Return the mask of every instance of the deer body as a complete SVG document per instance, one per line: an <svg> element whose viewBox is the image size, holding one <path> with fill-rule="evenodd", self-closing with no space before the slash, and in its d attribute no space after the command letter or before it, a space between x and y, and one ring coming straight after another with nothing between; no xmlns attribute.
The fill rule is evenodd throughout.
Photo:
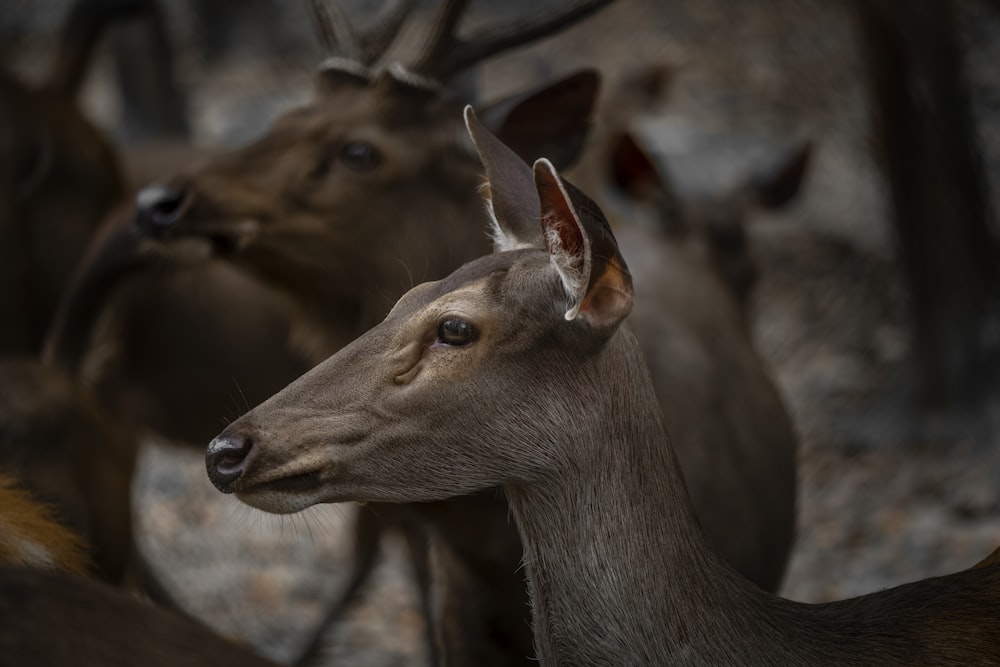
<svg viewBox="0 0 1000 667"><path fill-rule="evenodd" d="M808 606L775 598L739 576L710 549L698 527L639 346L624 320L632 308L632 279L602 213L542 159L530 171L469 116L470 129L486 164L499 248L514 248L471 262L440 282L421 285L402 297L385 321L227 428L208 448L206 462L212 483L252 505L271 512L293 512L315 503L351 500L432 501L502 484L522 538L540 663L547 665L746 664L750 665L995 664L1000 654L1000 568L992 557L980 567L851 600Z"/></svg>
<svg viewBox="0 0 1000 667"><path fill-rule="evenodd" d="M721 277L699 254L695 240L669 239L664 234L632 225L620 225L615 232L633 277L635 300L630 322L648 364L655 392L670 433L684 439L677 455L703 531L725 560L765 589L776 590L784 574L786 559L777 555L791 552L795 520L795 434L787 411L749 333L746 314Z"/></svg>
<svg viewBox="0 0 1000 667"><path fill-rule="evenodd" d="M38 500L53 508L62 522L82 537L95 575L111 583L121 584L126 578L133 553L131 482L135 459L135 447L132 435L111 420L94 399L63 373L33 360L8 359L0 361L0 461L0 467L9 472Z"/></svg>
<svg viewBox="0 0 1000 667"><path fill-rule="evenodd" d="M83 540L77 535L58 522L51 508L41 503L18 485L14 478L0 473L0 565L56 569L83 575L87 574L90 566Z"/></svg>
<svg viewBox="0 0 1000 667"><path fill-rule="evenodd" d="M37 355L62 295L91 238L105 217L127 192L117 152L110 142L83 114L76 102L103 31L115 22L134 15L156 20L157 4L150 0L79 0L70 7L59 38L58 48L43 84L30 87L7 72L0 71L0 273L0 316L5 321L0 331L0 353Z"/></svg>
<svg viewBox="0 0 1000 667"><path fill-rule="evenodd" d="M127 667L137 665L149 667L174 667L178 665L213 667L276 667L274 663L220 637L196 622L98 582L59 573L5 567L0 569L0 652L6 663L44 667L75 665L82 667Z"/></svg>

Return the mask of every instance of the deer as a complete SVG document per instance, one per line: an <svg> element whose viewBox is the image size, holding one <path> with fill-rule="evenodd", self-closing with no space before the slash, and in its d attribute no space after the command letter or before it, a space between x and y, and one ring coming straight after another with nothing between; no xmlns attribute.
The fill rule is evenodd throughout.
<svg viewBox="0 0 1000 667"><path fill-rule="evenodd" d="M102 582L53 570L0 566L0 652L8 663L49 667L71 664L83 667L121 667L138 664L151 667L185 665L210 667L277 667L275 663L221 637L197 622L140 599Z"/></svg>
<svg viewBox="0 0 1000 667"><path fill-rule="evenodd" d="M5 68L0 69L0 164L0 316L6 324L0 330L0 354L37 356L64 292L90 241L108 215L125 200L130 189L162 175L166 166L155 156L134 157L125 152L81 112L78 101L102 35L112 24L136 16L154 23L160 18L155 0L78 0L71 5L58 35L56 53L41 82L30 86Z"/></svg>
<svg viewBox="0 0 1000 667"><path fill-rule="evenodd" d="M523 542L538 659L541 665L656 664L994 664L1000 654L1000 549L978 567L842 601L813 605L786 600L764 591L735 572L705 541L639 345L628 321L634 301L633 279L610 226L598 207L542 157L529 166L480 125L469 108L465 120L484 161L495 253L468 263L444 279L419 285L402 297L382 323L231 424L206 446L206 470L216 488L266 512L291 513L324 501L430 502L501 485Z"/></svg>
<svg viewBox="0 0 1000 667"><path fill-rule="evenodd" d="M62 289L67 284L87 240L114 203L125 193L116 153L103 135L80 112L74 101L104 18L88 12L76 12L66 23L60 51L44 84L32 89L11 74L0 69L0 126L0 152L4 157L0 171L0 267L3 288L0 292L0 305L6 325L0 331L0 351L6 354L37 354Z"/></svg>
<svg viewBox="0 0 1000 667"><path fill-rule="evenodd" d="M318 214L304 207L276 223L279 263L263 275L285 276L295 283L269 279L260 294L294 295L293 312L285 316L297 325L291 347L332 351L349 341L362 326L384 315L386 294L394 296L410 282L410 274L444 275L454 260L436 253L429 267L420 260L397 262L387 257L379 283L365 287L370 271L354 275L348 265L343 276L330 280L329 270L340 271L326 256L333 253L348 260L359 244L377 246L392 224L387 218L404 199L386 198L387 194L411 195L430 190L418 198L426 216L453 237L455 257L485 253L490 245L481 231L463 223L466 218L479 213L482 205L476 198L453 198L454 188L448 181L457 178L472 186L478 177L469 147L455 142L458 127L445 111L461 109L441 86L431 86L396 68L359 75L356 67L336 61L320 69L317 103L278 122L270 135L258 144L208 163L204 172L224 184L253 163L255 169L268 167L276 157L285 164L310 163L310 155L289 155L285 134L315 125L324 132L338 129L330 114L351 112L343 121L356 124L371 123L373 111L380 110L387 146L381 149L398 163L387 174L360 172L355 186L369 183L359 194L332 181L315 196L334 202ZM231 410L232 376L239 377L239 390L252 400L255 388L240 375L214 374L225 382L197 382L189 370L159 353L163 349L189 351L178 340L202 346L207 338L215 345L195 368L215 370L220 359L240 359L243 367L232 368L266 378L260 367L287 347L254 337L266 327L250 326L231 302L201 306L203 294L226 294L226 285L211 277L215 272L245 283L247 275L263 277L233 257L244 243L232 238L225 226L206 236L208 252L196 246L200 236L175 234L175 228L149 233L158 228L145 207L159 207L158 187L139 192L140 226L112 225L96 246L68 298L47 347L46 359L88 382L119 413L143 413L149 425L174 437L191 440L190 430L217 429L219 413ZM508 118L514 118L508 138L523 137L524 144L547 141L549 150L571 154L579 151L597 80L595 73L585 72L509 103L502 102L489 111L501 133ZM373 213L361 240L341 240L314 233L315 223L330 214L383 198L388 200ZM179 409L159 409L151 420L142 389L128 383L113 395L104 394L94 376L111 370L148 383L151 376L159 397L173 389ZM103 356L108 348L101 336L110 330L124 332L127 344L142 341L132 349L146 349L153 354L124 353L120 366ZM407 242L400 241L394 252L419 253L437 232L413 224ZM518 630L530 639L524 619L526 596L515 564L503 566L517 583ZM188 286L197 286L196 295L156 284L160 276L173 273ZM191 392L210 386L222 398L215 402L192 400ZM130 294L142 294L135 308L104 314ZM263 398L306 370L292 368L281 381L272 383ZM555 30L567 19L562 14L544 19L547 30ZM418 559L425 542L418 529L410 529ZM244 300L252 316L263 310L260 297ZM564 113L532 113L538 101ZM222 324L226 335L206 336L206 328ZM176 306L188 307L194 302L195 314L178 316ZM243 203L270 206L268 197L258 196ZM242 357L231 352L245 342L251 352ZM416 145L424 146L415 161L405 154ZM137 365L160 362L145 373L137 372ZM226 205L239 201L245 191L236 190ZM418 121L401 123L417 107ZM300 140L290 147L297 153L307 145ZM360 563L358 581L372 561ZM211 255L207 262L196 263L199 253ZM385 522L410 524L409 520L390 518ZM149 236L167 236L159 245ZM212 311L225 313L224 317L211 319ZM457 4L451 2L447 11L454 15ZM300 197L292 197L299 205L309 203ZM319 288L335 294L310 292ZM311 351L312 362L322 357ZM300 223L304 234L294 232ZM156 376L158 370L173 374Z"/></svg>
<svg viewBox="0 0 1000 667"><path fill-rule="evenodd" d="M482 203L474 192L482 168L472 147L459 142L461 104L442 86L448 76L491 54L497 43L481 35L458 46L453 33L466 3L449 2L442 5L431 42L409 67L375 65L380 49L348 50L319 68L316 101L278 120L268 135L251 146L211 159L192 173L138 193L135 230L122 229L120 236L140 252L119 254L131 258L201 245L198 251L283 295L295 313L291 342L314 365L384 317L393 299L415 281L440 277L463 262L486 253L491 245L479 226L468 222L482 216ZM521 546L507 519L507 506L494 490L456 501L400 508L380 507L360 513L358 571L350 588L354 591L373 561L378 537L385 524L405 525L423 590L458 591L460 587L431 582L429 561L463 559L465 582L477 578L489 585L487 599L495 600L493 635L504 637L501 651L491 639L477 655L506 653L525 661L530 651L526 591L516 565ZM756 521L742 522L749 538L735 534L729 506L717 508L715 539L730 542L736 563L764 587L777 588L794 533L794 434L780 404L763 428L777 432L773 442L760 438L721 446L742 456L744 447L774 448L781 465L763 466L763 483L740 486L740 497L712 475L717 443L701 444L717 434L692 436L688 461L705 468L701 498L730 500L739 515L763 504ZM525 106L523 98L482 108L483 117L505 140L536 157L543 150L559 165L576 152L586 130L566 121L574 108L592 104L593 75L580 75L557 109ZM195 432L230 408L228 375L219 406L205 399L182 409L192 386L210 386L187 378L175 384L177 400L160 392L156 402L177 401L161 428L186 440L198 440ZM758 359L743 364L748 402L777 402L777 393ZM131 259L115 265L113 252L89 276L104 275L112 287L132 273ZM709 266L685 278L697 285L705 273L712 298L729 299ZM470 53L475 57L460 64L437 63L429 54ZM342 41L383 47L391 36L384 32ZM71 369L87 366L85 345L64 358ZM486 534L508 536L490 551L504 558L492 558L481 549ZM727 305L722 323L738 336L743 327ZM68 326L66 331L88 331L87 319L100 308L81 307L83 324ZM179 349L173 333L149 350ZM432 603L442 610L462 603L460 594ZM441 626L437 628L451 637L478 633ZM706 526L714 500L699 508ZM448 545L425 546L444 535L452 535ZM149 389L132 384L126 394L133 397ZM455 613L449 619L471 620L478 615ZM101 302L101 297L76 299L77 304ZM64 341L85 341L84 335L69 335ZM681 393L690 380L675 380ZM739 350L757 355L741 340ZM781 506L773 513L771 497Z"/></svg>
<svg viewBox="0 0 1000 667"><path fill-rule="evenodd" d="M47 354L48 361L86 380L93 372L106 373L115 365L86 359L91 331L121 330L134 342L145 335L164 344L141 343L139 350L182 349L188 341L195 349L211 351L197 356L196 372L225 377L214 370L218 363L232 361L241 392L249 396L269 377L266 371L282 362L282 351L289 351L285 381L270 384L272 392L309 368L294 369L295 351L282 346L286 332L279 323L295 320L295 313L269 309L263 297L226 302L239 289L255 289L244 274L215 258L201 264L185 253L196 254L184 238L165 249L143 237L134 226L119 223L109 227L87 262L58 318ZM503 613L490 609L483 624L479 613L455 614L455 618L469 621L477 630L462 629L454 631L473 654L505 657L508 646L526 647L512 652L520 660L531 644L523 577L517 570L518 542L507 521L507 507L493 495L485 494L480 498L465 499L455 507L427 508L439 517L438 524L465 525L461 538L453 539L474 574L461 587L451 586L454 606L482 608L482 601L494 600ZM322 649L322 629L354 599L375 562L380 535L388 528L399 527L408 541L421 589L429 596L432 578L426 555L428 544L427 522L405 509L387 505L362 514L357 527L359 559L344 597L330 609L329 617L306 644L302 661ZM566 128L568 151L579 143L598 78L590 71L576 74L529 94L507 111L525 115L554 103L574 108L574 115L559 117ZM151 377L162 387L173 380L180 400L193 404L191 392L219 390L219 381L212 384L194 381L190 361L179 367L170 356L130 354L121 370L149 386ZM91 318L109 303L128 298L130 294L141 294L139 314L128 310L113 314L111 319L128 318L125 323L91 325ZM176 290L176 283L163 281L164 275L198 288L200 295L194 300L190 289ZM116 402L113 394L104 398L122 413L146 406ZM500 547L497 553L477 554L487 538ZM454 205L438 196L438 208L453 216ZM176 413L164 408L161 413L169 421L174 414L193 419L178 406ZM249 370L258 384L244 383L242 374ZM474 201L465 213L476 215L482 206ZM204 412L205 419L217 424L218 412ZM507 115L494 113L502 133ZM129 387L123 397L134 402L137 393ZM166 424L168 434L177 434L178 423ZM248 324L250 316L275 325ZM516 125L519 132L537 131L533 126ZM143 372L144 367L155 371L163 369L172 375ZM480 592L474 592L471 581L478 580ZM206 305L206 295L219 299ZM227 379L222 392L232 391ZM481 231L474 236L486 245ZM566 97L583 98L568 104ZM264 337L271 330L276 334L270 340ZM226 317L211 318L213 311ZM268 291L255 290L266 298ZM232 285L219 281L228 277ZM272 319L267 313L281 314Z"/></svg>
<svg viewBox="0 0 1000 667"><path fill-rule="evenodd" d="M2 359L0 367L0 468L12 474L26 490L55 511L63 524L81 537L94 576L113 584L130 587L133 583L135 549L132 530L131 487L136 455L135 435L107 413L96 399L64 372L31 359Z"/></svg>

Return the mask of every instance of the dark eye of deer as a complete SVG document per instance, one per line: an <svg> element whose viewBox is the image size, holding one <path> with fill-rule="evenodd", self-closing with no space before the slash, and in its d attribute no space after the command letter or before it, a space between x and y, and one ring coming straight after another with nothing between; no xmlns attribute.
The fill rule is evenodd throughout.
<svg viewBox="0 0 1000 667"><path fill-rule="evenodd" d="M452 346L461 346L466 345L474 341L477 335L476 330L472 324L463 320L455 318L450 318L442 321L439 325L437 333L437 343Z"/></svg>
<svg viewBox="0 0 1000 667"><path fill-rule="evenodd" d="M346 143L341 150L341 160L348 167L356 171L368 171L378 166L382 161L382 157L378 150L370 143L358 141Z"/></svg>

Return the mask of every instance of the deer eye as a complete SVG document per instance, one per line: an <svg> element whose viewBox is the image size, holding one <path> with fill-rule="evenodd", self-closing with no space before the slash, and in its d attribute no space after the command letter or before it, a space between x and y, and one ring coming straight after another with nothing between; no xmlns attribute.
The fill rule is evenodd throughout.
<svg viewBox="0 0 1000 667"><path fill-rule="evenodd" d="M466 345L474 341L477 336L477 332L474 326L470 323L464 320L456 318L449 318L441 321L438 327L436 343L451 346L461 346Z"/></svg>
<svg viewBox="0 0 1000 667"><path fill-rule="evenodd" d="M345 144L341 150L340 156L343 163L348 167L356 171L368 171L378 166L382 161L382 156L376 147L369 143L361 141L353 141Z"/></svg>

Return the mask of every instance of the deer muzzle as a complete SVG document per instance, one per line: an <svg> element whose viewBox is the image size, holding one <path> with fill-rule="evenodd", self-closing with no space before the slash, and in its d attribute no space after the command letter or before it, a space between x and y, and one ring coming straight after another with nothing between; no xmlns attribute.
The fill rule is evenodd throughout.
<svg viewBox="0 0 1000 667"><path fill-rule="evenodd" d="M137 193L135 202L136 212L136 224L140 232L145 236L156 238L163 238L177 223L182 218L188 197L184 189L162 184L146 186Z"/></svg>
<svg viewBox="0 0 1000 667"><path fill-rule="evenodd" d="M234 493L234 484L243 476L248 458L253 450L253 441L247 436L232 436L220 435L211 441L206 450L206 467L209 479L218 490L224 493Z"/></svg>

